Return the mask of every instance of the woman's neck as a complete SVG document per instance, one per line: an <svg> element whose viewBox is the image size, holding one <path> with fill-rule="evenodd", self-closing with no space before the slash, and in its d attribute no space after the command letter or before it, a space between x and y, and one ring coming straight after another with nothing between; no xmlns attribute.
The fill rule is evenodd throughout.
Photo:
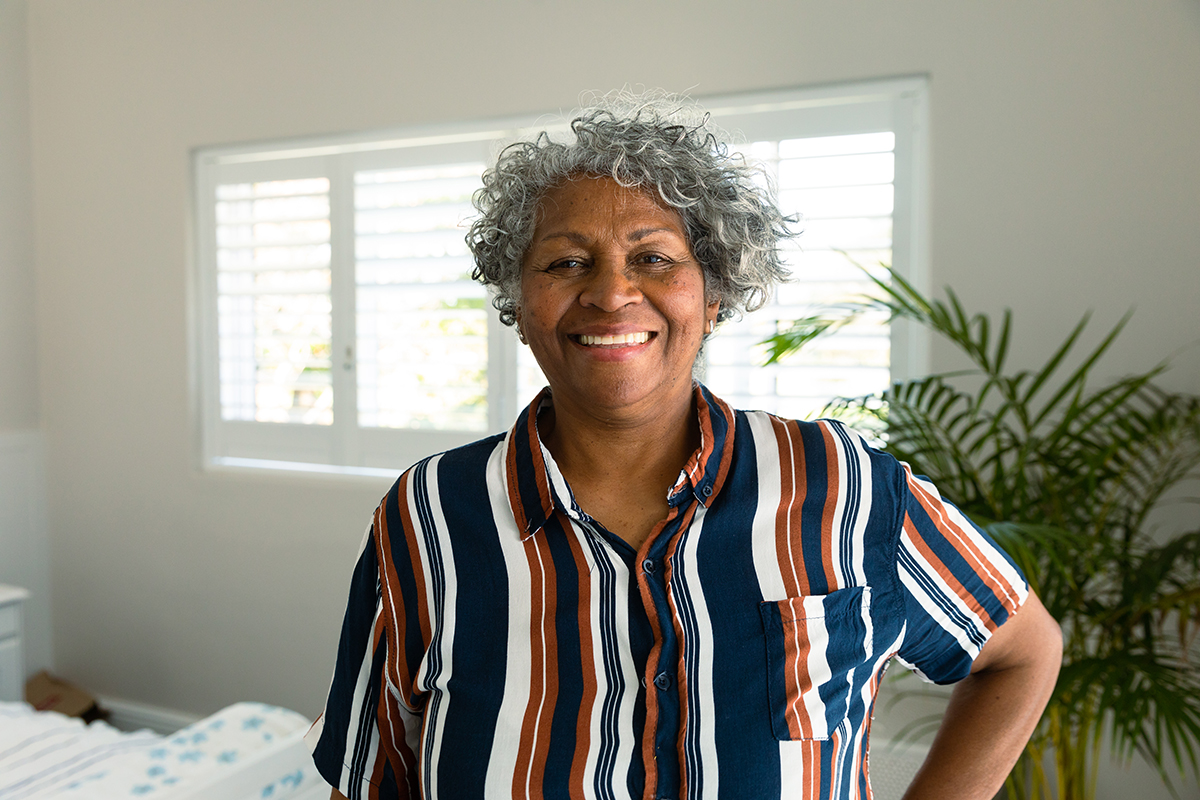
<svg viewBox="0 0 1200 800"><path fill-rule="evenodd" d="M688 393L669 404L661 404L638 416L626 415L603 416L554 400L553 408L539 420L539 432L584 511L638 549L668 512L667 493L677 480L679 473L701 442L690 387Z"/></svg>

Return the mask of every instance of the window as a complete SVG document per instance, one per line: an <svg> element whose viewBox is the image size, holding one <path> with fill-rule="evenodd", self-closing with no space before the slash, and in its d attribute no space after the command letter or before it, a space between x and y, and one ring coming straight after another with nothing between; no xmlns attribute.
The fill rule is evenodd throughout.
<svg viewBox="0 0 1200 800"><path fill-rule="evenodd" d="M546 126L534 118L265 145L206 149L195 154L198 257L196 357L204 462L214 464L392 474L424 456L505 429L543 383L535 362L511 331L500 324L484 289L469 278L473 265L464 239L480 174L502 144ZM795 275L766 308L724 325L704 348L705 383L732 403L802 418L834 396L865 393L922 370L925 342L913 332L879 318L851 326L782 364L763 369L757 343L814 305L859 293L870 285L856 265L887 263L921 284L925 83L909 79L789 92L702 99L716 123L733 134L743 155L762 164L776 183L784 211L801 214L803 234L788 254Z"/></svg>

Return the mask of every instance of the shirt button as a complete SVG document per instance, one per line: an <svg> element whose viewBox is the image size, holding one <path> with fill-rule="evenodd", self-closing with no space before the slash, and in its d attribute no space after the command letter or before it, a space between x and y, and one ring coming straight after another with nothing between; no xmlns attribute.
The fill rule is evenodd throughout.
<svg viewBox="0 0 1200 800"><path fill-rule="evenodd" d="M654 680L654 684L661 690L665 690L669 688L670 684L670 677L664 672L657 675Z"/></svg>
<svg viewBox="0 0 1200 800"><path fill-rule="evenodd" d="M713 492L712 486L705 485L702 489L702 493L706 498L711 496Z"/></svg>
<svg viewBox="0 0 1200 800"><path fill-rule="evenodd" d="M653 574L656 569L656 565L653 559L649 558L643 559L642 566L643 570L648 574Z"/></svg>

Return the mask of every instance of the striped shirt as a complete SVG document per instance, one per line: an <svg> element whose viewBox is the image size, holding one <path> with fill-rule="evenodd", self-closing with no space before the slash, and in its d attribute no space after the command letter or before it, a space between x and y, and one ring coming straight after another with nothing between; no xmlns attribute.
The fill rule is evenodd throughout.
<svg viewBox="0 0 1200 800"><path fill-rule="evenodd" d="M884 666L894 657L938 684L961 680L990 634L1025 600L1026 582L1006 555L927 482L835 421L800 422L730 408L699 385L694 392L702 443L669 492L669 514L637 551L584 513L536 432L536 414L551 401L546 390L507 433L423 460L401 476L374 515L355 569L327 706L308 737L318 769L348 798L797 798L804 800L870 797L867 752L870 716Z"/></svg>

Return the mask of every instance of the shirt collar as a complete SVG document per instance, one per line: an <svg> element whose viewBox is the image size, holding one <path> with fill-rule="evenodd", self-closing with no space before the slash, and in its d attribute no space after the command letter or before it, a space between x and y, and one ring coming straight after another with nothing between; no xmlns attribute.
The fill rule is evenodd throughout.
<svg viewBox="0 0 1200 800"><path fill-rule="evenodd" d="M587 517L575 501L573 494L550 453L538 437L537 418L539 411L552 403L549 387L543 389L518 418L508 435L506 445L506 478L510 505L523 540L537 534L557 509L579 521ZM713 395L701 384L695 383L693 388L701 441L700 445L685 464L676 483L668 492L668 504L673 507L684 503L693 495L701 505L708 506L719 492L732 458L734 431L734 413L726 403Z"/></svg>

